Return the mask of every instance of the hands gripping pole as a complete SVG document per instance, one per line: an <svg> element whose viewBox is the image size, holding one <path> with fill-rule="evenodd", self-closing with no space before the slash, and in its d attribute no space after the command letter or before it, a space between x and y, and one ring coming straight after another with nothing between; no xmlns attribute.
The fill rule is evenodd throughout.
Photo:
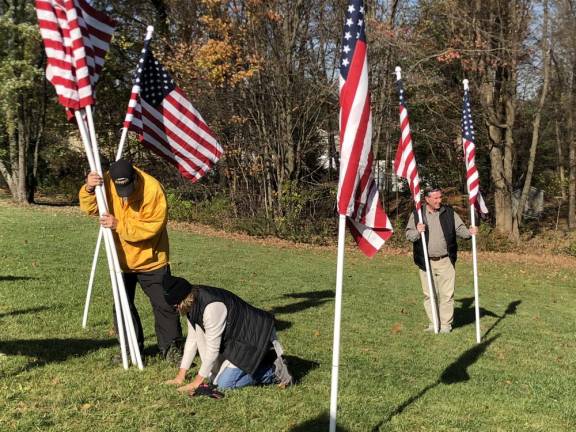
<svg viewBox="0 0 576 432"><path fill-rule="evenodd" d="M109 269L112 284L113 296L118 328L121 351L122 361L124 369L128 369L128 365L125 340L124 335L124 329L120 305L116 275L114 269L114 265L112 261L110 247L107 234L105 240ZM75 110L75 115L91 171L96 171L96 165L94 160L88 135L83 118L79 110ZM95 190L97 203L100 215L104 214L106 206L103 189L101 186L97 186ZM106 233L110 231L108 228L103 231Z"/></svg>
<svg viewBox="0 0 576 432"><path fill-rule="evenodd" d="M113 290L113 294L121 348L122 360L124 368L128 368L125 336L124 329L126 328L131 350L131 356L141 369L143 368L139 354L138 347L130 313L127 302L122 300L126 298L123 280L118 274L119 265L115 246L112 234L110 229L104 229L104 236ZM91 147L91 142L82 114L76 110L75 115L80 131L91 170L98 172L99 164L94 157L93 151ZM103 215L107 210L106 199L103 187L97 187L95 192L100 215ZM91 131L92 138L95 140L95 133L94 133L90 106L86 110L88 124Z"/></svg>
<svg viewBox="0 0 576 432"><path fill-rule="evenodd" d="M421 239L426 269L427 281L428 288L433 321L434 331L435 334L438 334L439 330L438 313L437 304L432 282L430 264L428 255L425 232L421 232ZM423 223L422 211L420 207L418 210L419 223Z"/></svg>
<svg viewBox="0 0 576 432"><path fill-rule="evenodd" d="M116 288L121 312L119 316L116 308L117 321L121 321L123 325L118 325L118 330L122 329L126 330L125 335L127 336L128 348L132 363L137 364L137 344L129 307L126 297L124 282L119 266L116 248L111 230L108 229L103 232L107 254L107 258L112 265L113 273L112 283ZM100 160L92 114L91 107L86 107L85 124L86 122L91 145L91 152L90 157L96 170L100 176L103 176ZM106 199L106 195L103 188L103 193L102 193L104 204L103 208L106 213L108 210ZM100 209L100 202L98 206Z"/></svg>
<svg viewBox="0 0 576 432"><path fill-rule="evenodd" d="M138 359L140 356L137 346L137 342L129 305L125 291L124 281L117 257L117 252L111 230L107 230L109 234L105 231L102 231L104 236L107 253L107 257L111 260L114 271L113 285L115 281L122 314L123 326L126 331L128 346L128 351L132 364L138 364ZM92 150L91 158L93 159L98 174L103 178L103 172L100 159L92 113L91 106L86 106L85 125L88 131ZM106 213L108 210L108 205L105 192L104 194L105 207Z"/></svg>
<svg viewBox="0 0 576 432"><path fill-rule="evenodd" d="M89 280L85 304L82 325L85 329L87 325L88 312L93 288L93 285L100 247L101 241L103 234L103 228L100 227L92 264ZM115 160L119 160L122 156L128 131L127 126L122 128L121 136ZM152 38L154 30L154 26L147 26L147 33L145 39L145 43ZM131 94L140 94L140 88L139 84L134 84ZM129 105L133 103L131 98Z"/></svg>
<svg viewBox="0 0 576 432"><path fill-rule="evenodd" d="M109 229L104 232L105 239L108 243L110 247L112 261L115 274L117 280L118 292L123 313L124 322L126 333L128 337L128 341L132 363L137 365L139 369L143 369L143 365L137 340L133 321L125 288L124 282L112 233L113 232ZM96 137L91 108L91 106L87 106L86 111L93 154L91 155L94 159L97 170L100 176L103 176L99 155Z"/></svg>
<svg viewBox="0 0 576 432"><path fill-rule="evenodd" d="M426 272L428 289L432 314L433 325L435 335L439 332L438 312L436 298L432 283L431 273L425 234L423 231L421 234L421 239L424 256ZM397 81L401 81L401 68L397 66L395 69L395 72ZM421 208L418 211L418 220L421 225L423 222L422 209Z"/></svg>

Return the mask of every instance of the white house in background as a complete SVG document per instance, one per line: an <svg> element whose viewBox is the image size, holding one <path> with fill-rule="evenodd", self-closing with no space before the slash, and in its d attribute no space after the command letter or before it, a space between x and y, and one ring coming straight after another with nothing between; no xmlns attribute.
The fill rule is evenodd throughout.
<svg viewBox="0 0 576 432"><path fill-rule="evenodd" d="M336 161L334 157L330 158L328 150L329 140L329 132L323 129L318 129L319 142L322 148L322 152L318 158L318 166L322 169L327 170L331 167L336 169ZM333 154L339 151L339 136L338 131L334 133L335 148Z"/></svg>
<svg viewBox="0 0 576 432"><path fill-rule="evenodd" d="M389 176L390 180L390 192L400 192L404 190L404 182L393 172L390 161L382 160L375 160L373 170L373 175L377 183L380 190L383 190L386 176ZM387 173L387 167L389 171Z"/></svg>
<svg viewBox="0 0 576 432"><path fill-rule="evenodd" d="M523 211L523 216L527 219L539 219L544 209L544 190L536 188L531 186L528 195ZM522 191L521 189L517 189L513 191L512 200L513 211L516 212L518 207L520 198Z"/></svg>
<svg viewBox="0 0 576 432"><path fill-rule="evenodd" d="M404 183L394 174L390 165L392 164L384 160L375 160L373 168L373 175L380 190L384 187L386 175L391 176L391 191L394 192L403 190ZM336 168L336 161L334 157L329 157L328 150L329 134L327 130L319 129L318 132L320 143L323 149L322 153L318 158L318 166L328 171L329 167ZM339 151L339 135L336 131L334 134L335 149L333 154ZM387 175L386 168L388 164L390 172Z"/></svg>

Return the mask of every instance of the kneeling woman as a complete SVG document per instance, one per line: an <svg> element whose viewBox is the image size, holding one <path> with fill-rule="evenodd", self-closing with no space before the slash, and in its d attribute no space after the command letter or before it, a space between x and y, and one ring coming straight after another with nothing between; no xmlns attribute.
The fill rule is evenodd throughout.
<svg viewBox="0 0 576 432"><path fill-rule="evenodd" d="M163 281L165 298L168 304L175 306L188 319L188 332L181 364L177 376L168 383L175 384L182 384L197 352L199 353L201 364L197 375L191 383L178 389L182 391L193 391L209 379L221 389L239 388L249 385L262 385L275 383L282 387L292 385L292 378L282 357L282 348L276 338L273 315L250 305L234 294L223 289L199 285L192 285L184 279L167 274Z"/></svg>

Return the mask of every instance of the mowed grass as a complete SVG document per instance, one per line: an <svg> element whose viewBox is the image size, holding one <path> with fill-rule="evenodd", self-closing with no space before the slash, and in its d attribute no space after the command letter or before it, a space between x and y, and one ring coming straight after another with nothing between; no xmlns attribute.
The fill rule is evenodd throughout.
<svg viewBox="0 0 576 432"><path fill-rule="evenodd" d="M111 331L112 296L104 258L99 264L88 329L81 329L82 310L97 231L96 221L77 212L46 208L19 208L1 204L0 215L0 431L326 431L330 389L335 273L335 250L302 248L201 236L174 230L170 232L173 273L195 282L230 289L254 305L276 313L278 329L298 385L282 391L274 386L229 391L223 400L187 397L162 383L174 376L176 368L154 358L146 358L146 368L125 370L109 361L119 348ZM338 422L343 431L576 431L576 360L574 270L565 267L483 261L480 253L480 277L483 343L474 344L471 262L465 258L457 264L456 327L451 335L423 334L425 322L417 273L410 257L383 253L370 261L351 248L347 251L345 264ZM141 289L136 296L145 326L147 352L156 344L150 306Z"/></svg>

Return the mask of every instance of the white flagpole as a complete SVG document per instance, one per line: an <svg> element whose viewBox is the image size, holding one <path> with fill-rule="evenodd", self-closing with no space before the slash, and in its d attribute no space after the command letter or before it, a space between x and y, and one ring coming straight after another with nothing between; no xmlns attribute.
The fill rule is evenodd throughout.
<svg viewBox="0 0 576 432"><path fill-rule="evenodd" d="M478 277L477 262L477 258L476 235L472 235L472 245L473 267L474 294L475 302L475 319L476 341L479 344L481 341L480 316L479 296ZM476 226L475 219L475 210L474 205L470 205L470 216L471 226ZM463 83L464 91L469 90L469 81L464 78Z"/></svg>
<svg viewBox="0 0 576 432"><path fill-rule="evenodd" d="M129 344L131 359L133 364L137 364L139 369L143 369L143 365L137 339L133 321L125 288L122 272L119 262L116 248L111 230L107 229L104 235L108 240L112 254L112 258L117 281L120 301L123 311L124 322ZM97 171L100 176L104 176L101 168L92 113L90 104L86 108L86 113L88 121L90 135L93 151L93 156L96 166Z"/></svg>
<svg viewBox="0 0 576 432"><path fill-rule="evenodd" d="M117 252L111 230L109 235L104 232L105 240L108 244L109 252L113 253L108 255L112 260L122 314L123 321L126 332L128 345L128 352L131 358L132 364L137 364L136 353L134 346L137 345L137 339L131 325L133 326L129 304L125 292L125 287L123 278L117 258ZM103 177L103 172L99 155L99 152L91 108L91 106L85 107L85 124L87 127L91 143L92 157L95 163L96 170L101 177ZM108 206L106 194L104 192L105 206L105 210L108 211Z"/></svg>
<svg viewBox="0 0 576 432"><path fill-rule="evenodd" d="M338 391L339 358L340 340L340 329L341 319L342 297L344 254L346 215L340 215L339 220L337 264L335 304L334 326L333 351L331 385L330 416L329 432L336 432L337 401Z"/></svg>
<svg viewBox="0 0 576 432"><path fill-rule="evenodd" d="M437 310L437 304L434 291L432 282L430 265L429 260L427 248L425 232L421 232L421 239L424 256L426 271L428 288L433 321L434 331L435 334L438 334L439 330L439 326ZM423 223L422 211L420 207L418 210L419 223Z"/></svg>
<svg viewBox="0 0 576 432"><path fill-rule="evenodd" d="M439 330L439 325L438 318L436 297L434 291L432 283L431 273L426 241L426 237L424 231L421 234L422 249L423 248L428 287L431 311L432 311L432 316L434 331L435 334L438 334ZM398 65L395 69L395 72L397 81L401 81L401 69ZM422 224L423 220L422 211L420 207L418 210L418 215L419 223Z"/></svg>
<svg viewBox="0 0 576 432"><path fill-rule="evenodd" d="M105 242L112 286L113 295L117 321L121 351L122 361L124 369L128 369L128 363L126 349L126 344L124 336L124 329L118 294L117 280L111 256L111 252L109 243L108 236L105 236ZM91 171L96 171L96 165L93 157L88 135L82 116L79 110L75 110L75 115ZM97 186L95 190L96 198L100 215L104 213L106 208L104 194L101 186ZM105 229L104 232L109 232L109 229Z"/></svg>
<svg viewBox="0 0 576 432"><path fill-rule="evenodd" d="M93 283L98 259L99 251L101 246L101 242L103 235L103 229L104 228L100 227L97 241L92 263L91 271L88 286L83 316L82 322L82 326L85 330L87 327L88 313L91 299Z"/></svg>
<svg viewBox="0 0 576 432"><path fill-rule="evenodd" d="M88 286L83 319L83 328L86 328L88 311L91 298L96 267L100 248L100 244L103 233L103 230L101 226L98 234L97 245L95 249L91 271ZM115 160L119 160L122 156L123 150L127 136L128 128L124 127L122 129L121 136ZM147 26L147 33L145 38L145 42L151 39L154 31L154 26ZM140 86L137 84L132 87L131 95L135 91L139 94L140 90Z"/></svg>
<svg viewBox="0 0 576 432"><path fill-rule="evenodd" d="M477 259L476 235L472 235L472 245L473 267L474 292L475 304L475 319L476 341L479 344L481 341L480 316L479 303L479 293L478 280ZM472 204L470 207L470 213L471 225L475 227L475 209Z"/></svg>

